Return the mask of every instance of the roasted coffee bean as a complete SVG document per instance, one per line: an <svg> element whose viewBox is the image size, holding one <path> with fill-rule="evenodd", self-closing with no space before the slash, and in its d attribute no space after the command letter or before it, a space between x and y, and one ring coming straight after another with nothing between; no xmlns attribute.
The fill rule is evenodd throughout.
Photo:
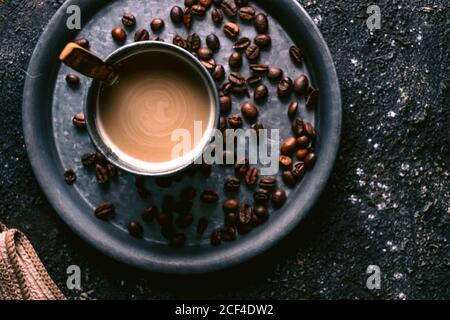
<svg viewBox="0 0 450 320"><path fill-rule="evenodd" d="M168 226L172 225L173 221L173 217L172 213L162 212L156 217L156 219L157 223L161 226Z"/></svg>
<svg viewBox="0 0 450 320"><path fill-rule="evenodd" d="M186 8L183 15L183 26L184 24L185 28L190 29L192 26L193 20L192 13L190 9L191 8Z"/></svg>
<svg viewBox="0 0 450 320"><path fill-rule="evenodd" d="M237 211L239 207L239 202L235 199L229 199L225 201L223 205L223 209L225 213L236 212L238 212Z"/></svg>
<svg viewBox="0 0 450 320"><path fill-rule="evenodd" d="M270 68L269 68L267 76L269 80L274 81L280 81L283 75L283 70L277 67L272 67Z"/></svg>
<svg viewBox="0 0 450 320"><path fill-rule="evenodd" d="M304 123L302 119L301 118L297 118L293 121L292 126L292 130L295 136L301 136L304 132Z"/></svg>
<svg viewBox="0 0 450 320"><path fill-rule="evenodd" d="M224 222L225 226L234 227L236 227L238 222L238 211L239 207L235 210L237 211L229 212L225 213Z"/></svg>
<svg viewBox="0 0 450 320"><path fill-rule="evenodd" d="M251 129L255 130L255 131L258 137L259 134L259 131L262 129L264 129L264 126L260 123L256 123L251 125Z"/></svg>
<svg viewBox="0 0 450 320"><path fill-rule="evenodd" d="M216 66L216 63L214 59L210 59L208 60L202 60L200 61L205 68L210 72L213 72Z"/></svg>
<svg viewBox="0 0 450 320"><path fill-rule="evenodd" d="M73 42L86 49L89 50L90 46L90 45L89 41L85 38L78 38L73 41Z"/></svg>
<svg viewBox="0 0 450 320"><path fill-rule="evenodd" d="M172 185L172 181L171 177L161 176L163 177L157 177L155 180L156 185L160 187L161 188L167 188L171 186Z"/></svg>
<svg viewBox="0 0 450 320"><path fill-rule="evenodd" d="M206 8L210 7L213 2L213 0L199 0L199 2L198 0L199 4Z"/></svg>
<svg viewBox="0 0 450 320"><path fill-rule="evenodd" d="M136 22L136 19L134 15L132 14L124 14L121 19L122 23L125 27L131 27L135 26Z"/></svg>
<svg viewBox="0 0 450 320"><path fill-rule="evenodd" d="M188 43L184 38L179 35L175 35L173 39L173 44L180 47L184 49L187 49L188 47Z"/></svg>
<svg viewBox="0 0 450 320"><path fill-rule="evenodd" d="M184 13L182 8L178 6L174 6L171 10L170 15L171 20L176 24L179 24L183 22L183 17Z"/></svg>
<svg viewBox="0 0 450 320"><path fill-rule="evenodd" d="M118 42L124 42L126 39L127 35L124 29L119 27L115 27L117 28L112 29L111 34L114 40Z"/></svg>
<svg viewBox="0 0 450 320"><path fill-rule="evenodd" d="M201 194L201 198L202 202L210 204L213 203L217 202L219 198L218 194L215 191L211 190L204 190Z"/></svg>
<svg viewBox="0 0 450 320"><path fill-rule="evenodd" d="M258 116L258 111L257 107L253 104L249 102L245 102L241 107L241 111L243 115L246 119L250 121L254 121Z"/></svg>
<svg viewBox="0 0 450 320"><path fill-rule="evenodd" d="M212 52L207 48L200 48L202 44L200 36L196 33L191 33L187 38L187 42L189 50L194 52L197 51L198 57L201 59L206 60L210 59L212 56ZM199 53L198 51L204 50L202 49L205 49L204 52ZM207 54L207 57L204 57L203 54Z"/></svg>
<svg viewBox="0 0 450 320"><path fill-rule="evenodd" d="M251 225L253 213L253 208L249 206L246 202L243 202L239 208L237 225L239 234L243 234L249 232L251 229Z"/></svg>
<svg viewBox="0 0 450 320"><path fill-rule="evenodd" d="M221 229L215 229L212 233L210 237L210 241L211 245L215 246L219 246L221 243Z"/></svg>
<svg viewBox="0 0 450 320"><path fill-rule="evenodd" d="M216 8L212 10L211 15L213 22L217 24L221 23L223 20L223 12L220 8Z"/></svg>
<svg viewBox="0 0 450 320"><path fill-rule="evenodd" d="M204 16L206 12L206 8L201 5L193 5L192 7L191 5L191 10L192 14L199 16Z"/></svg>
<svg viewBox="0 0 450 320"><path fill-rule="evenodd" d="M304 125L305 134L309 136L312 140L314 138L316 134L314 126L310 123L309 122L305 122Z"/></svg>
<svg viewBox="0 0 450 320"><path fill-rule="evenodd" d="M178 228L183 229L187 228L192 225L194 218L191 212L186 214L183 214L178 217L175 222L175 224Z"/></svg>
<svg viewBox="0 0 450 320"><path fill-rule="evenodd" d="M149 40L150 37L149 32L145 29L140 29L136 31L134 37L134 41L136 42Z"/></svg>
<svg viewBox="0 0 450 320"><path fill-rule="evenodd" d="M222 114L226 114L230 112L231 110L232 105L232 101L230 96L224 96L220 97L220 110Z"/></svg>
<svg viewBox="0 0 450 320"><path fill-rule="evenodd" d="M245 52L248 59L252 61L258 59L260 55L260 49L257 45L253 44L247 47Z"/></svg>
<svg viewBox="0 0 450 320"><path fill-rule="evenodd" d="M165 25L164 20L163 20L159 18L156 18L152 20L150 26L152 31L157 32L161 31L163 29Z"/></svg>
<svg viewBox="0 0 450 320"><path fill-rule="evenodd" d="M181 233L176 233L169 243L169 246L176 249L179 248L183 247L186 241L186 237L185 234Z"/></svg>
<svg viewBox="0 0 450 320"><path fill-rule="evenodd" d="M228 37L233 38L237 37L237 36L239 33L239 29L238 25L232 22L228 22L224 25L223 30L224 32Z"/></svg>
<svg viewBox="0 0 450 320"><path fill-rule="evenodd" d="M251 167L246 173L245 177L245 181L248 186L252 186L256 184L258 177L258 169L255 167Z"/></svg>
<svg viewBox="0 0 450 320"><path fill-rule="evenodd" d="M297 149L296 156L298 160L304 160L308 154L310 152L306 149L299 149L298 151Z"/></svg>
<svg viewBox="0 0 450 320"><path fill-rule="evenodd" d="M75 87L79 85L80 84L80 80L78 76L72 73L68 74L67 74L65 78L66 82L71 86Z"/></svg>
<svg viewBox="0 0 450 320"><path fill-rule="evenodd" d="M247 85L237 86L233 85L232 88L232 90L233 94L240 95L240 96L244 95L248 97L249 97L249 92L247 87L245 86Z"/></svg>
<svg viewBox="0 0 450 320"><path fill-rule="evenodd" d="M282 169L289 170L291 169L293 161L291 157L284 155L280 155L279 160L279 164Z"/></svg>
<svg viewBox="0 0 450 320"><path fill-rule="evenodd" d="M82 155L81 159L82 165L86 167L90 167L94 165L96 158L96 156L94 152L89 152Z"/></svg>
<svg viewBox="0 0 450 320"><path fill-rule="evenodd" d="M231 72L228 78L230 82L234 85L239 86L243 86L246 82L244 77L240 74L236 72Z"/></svg>
<svg viewBox="0 0 450 320"><path fill-rule="evenodd" d="M285 77L282 78L278 84L277 89L277 93L280 98L284 98L288 96L292 93L293 88L293 84L292 79L289 79L291 78L285 76Z"/></svg>
<svg viewBox="0 0 450 320"><path fill-rule="evenodd" d="M165 195L162 200L161 208L163 212L169 214L173 212L175 210L176 202L173 196L171 195Z"/></svg>
<svg viewBox="0 0 450 320"><path fill-rule="evenodd" d="M221 237L223 241L235 241L236 239L236 229L232 227L226 227L221 229Z"/></svg>
<svg viewBox="0 0 450 320"><path fill-rule="evenodd" d="M267 33L269 26L269 24L268 19L266 15L262 13L260 13L256 15L254 23L255 28L258 33L263 34Z"/></svg>
<svg viewBox="0 0 450 320"><path fill-rule="evenodd" d="M296 46L291 46L289 50L289 53L292 60L295 64L300 65L303 63L303 56L302 52L300 48Z"/></svg>
<svg viewBox="0 0 450 320"><path fill-rule="evenodd" d="M296 177L293 175L291 171L284 171L282 174L282 178L285 184L290 187L294 187L296 185L297 181Z"/></svg>
<svg viewBox="0 0 450 320"><path fill-rule="evenodd" d="M78 112L80 113L75 114L73 118L72 117L72 122L74 126L78 128L83 129L86 127L86 123L84 113L82 112Z"/></svg>
<svg viewBox="0 0 450 320"><path fill-rule="evenodd" d="M233 17L237 15L238 11L238 8L235 2L235 0L222 0L221 4L221 8L225 14L229 17Z"/></svg>
<svg viewBox="0 0 450 320"><path fill-rule="evenodd" d="M245 158L237 161L235 165L235 171L236 175L242 177L246 174L250 167L249 164L249 160L246 158Z"/></svg>
<svg viewBox="0 0 450 320"><path fill-rule="evenodd" d="M304 135L302 135L296 139L296 143L297 143L299 147L303 148L307 148L309 145L310 144L310 140L308 136Z"/></svg>
<svg viewBox="0 0 450 320"><path fill-rule="evenodd" d="M243 127L242 126L242 118L237 114L235 114L228 117L228 124L229 124L231 128L235 129Z"/></svg>
<svg viewBox="0 0 450 320"><path fill-rule="evenodd" d="M255 88L254 95L254 99L257 101L262 101L266 99L267 99L268 94L268 90L266 86L264 84L260 84Z"/></svg>
<svg viewBox="0 0 450 320"><path fill-rule="evenodd" d="M131 221L128 225L128 231L130 235L136 238L142 238L143 234L143 229L139 222L135 221Z"/></svg>
<svg viewBox="0 0 450 320"><path fill-rule="evenodd" d="M276 185L276 178L273 176L267 176L262 178L261 177L259 184L260 187L267 190L273 189Z"/></svg>
<svg viewBox="0 0 450 320"><path fill-rule="evenodd" d="M313 108L317 105L318 95L318 90L317 90L314 88L310 87L310 89L307 96L306 103L305 103L308 108Z"/></svg>
<svg viewBox="0 0 450 320"><path fill-rule="evenodd" d="M197 53L198 57L202 60L208 60L212 58L212 54L213 54L211 49L206 47L198 49Z"/></svg>
<svg viewBox="0 0 450 320"><path fill-rule="evenodd" d="M223 94L224 95L229 95L232 91L233 85L229 82L227 82L222 85L222 90L221 90Z"/></svg>
<svg viewBox="0 0 450 320"><path fill-rule="evenodd" d="M288 117L292 119L296 116L298 108L298 102L296 101L294 101L290 103L288 107Z"/></svg>
<svg viewBox="0 0 450 320"><path fill-rule="evenodd" d="M113 178L117 176L117 170L116 166L112 165L114 164L108 163L106 165L108 172L110 178Z"/></svg>
<svg viewBox="0 0 450 320"><path fill-rule="evenodd" d="M95 156L95 160L97 164L106 164L107 162L107 160L105 156L98 151L96 151Z"/></svg>
<svg viewBox="0 0 450 320"><path fill-rule="evenodd" d="M294 163L292 167L292 171L291 171L293 176L297 179L299 179L304 175L305 171L305 166L304 162L300 161L295 163Z"/></svg>
<svg viewBox="0 0 450 320"><path fill-rule="evenodd" d="M161 233L164 238L170 241L175 237L177 233L175 228L173 224L166 224L161 226Z"/></svg>
<svg viewBox="0 0 450 320"><path fill-rule="evenodd" d="M294 92L298 94L299 95L306 95L309 87L309 83L308 78L304 75L300 75L294 82Z"/></svg>
<svg viewBox="0 0 450 320"><path fill-rule="evenodd" d="M94 214L97 218L102 220L106 220L110 218L114 215L115 208L113 204L109 203L103 203L94 210Z"/></svg>
<svg viewBox="0 0 450 320"><path fill-rule="evenodd" d="M255 215L256 219L256 225L262 224L263 223L267 220L269 216L269 212L266 206L258 205L253 208L254 217Z"/></svg>
<svg viewBox="0 0 450 320"><path fill-rule="evenodd" d="M156 41L165 42L163 41L165 40L160 37L156 35L154 35L150 37L150 41Z"/></svg>
<svg viewBox="0 0 450 320"><path fill-rule="evenodd" d="M220 41L218 37L214 34L209 34L206 39L206 43L209 48L214 51L218 50L220 47Z"/></svg>
<svg viewBox="0 0 450 320"><path fill-rule="evenodd" d="M198 222L197 225L197 234L202 235L206 230L208 226L208 219L204 217L201 217Z"/></svg>
<svg viewBox="0 0 450 320"><path fill-rule="evenodd" d="M229 66L232 68L237 68L241 67L242 63L242 56L240 52L235 51L230 55L229 60Z"/></svg>
<svg viewBox="0 0 450 320"><path fill-rule="evenodd" d="M225 181L224 188L225 190L231 192L235 192L239 191L240 187L240 180L236 177L230 177Z"/></svg>
<svg viewBox="0 0 450 320"><path fill-rule="evenodd" d="M250 69L255 72L262 73L264 73L268 72L269 68L269 66L265 64L250 64Z"/></svg>
<svg viewBox="0 0 450 320"><path fill-rule="evenodd" d="M254 8L252 7L246 6L248 7L241 7L239 10L239 16L241 20L248 21L252 21L255 17L256 12Z"/></svg>
<svg viewBox="0 0 450 320"><path fill-rule="evenodd" d="M259 204L264 204L268 202L270 198L270 194L268 190L260 188L260 189L255 190L254 194L253 195L255 202Z"/></svg>
<svg viewBox="0 0 450 320"><path fill-rule="evenodd" d="M298 142L296 138L294 137L290 137L286 139L285 139L282 144L280 148L281 155L282 154L287 155L293 152L295 149Z"/></svg>
<svg viewBox="0 0 450 320"><path fill-rule="evenodd" d="M271 44L271 38L269 35L263 34L259 34L254 38L254 42L259 48L263 49L269 47Z"/></svg>
<svg viewBox="0 0 450 320"><path fill-rule="evenodd" d="M191 186L188 186L181 191L180 196L181 200L186 201L192 201L196 196L197 192L195 188Z"/></svg>
<svg viewBox="0 0 450 320"><path fill-rule="evenodd" d="M142 220L146 222L149 222L156 218L159 215L159 211L157 207L153 205L144 210L141 215Z"/></svg>
<svg viewBox="0 0 450 320"><path fill-rule="evenodd" d="M258 75L253 75L251 76L250 76L246 79L246 83L249 85L255 85L261 82L262 81L262 77Z"/></svg>
<svg viewBox="0 0 450 320"><path fill-rule="evenodd" d="M198 3L198 0L185 0L184 3L185 7L190 7Z"/></svg>
<svg viewBox="0 0 450 320"><path fill-rule="evenodd" d="M224 116L220 116L219 118L219 122L218 129L223 133L225 133L225 130L228 129L228 126L226 118Z"/></svg>
<svg viewBox="0 0 450 320"><path fill-rule="evenodd" d="M211 74L214 80L219 81L223 79L225 75L225 70L223 66L221 65L216 65L214 69Z"/></svg>
<svg viewBox="0 0 450 320"><path fill-rule="evenodd" d="M146 198L150 193L146 187L145 186L145 178L142 176L137 176L139 175L135 176L135 186L141 198Z"/></svg>
<svg viewBox="0 0 450 320"><path fill-rule="evenodd" d="M286 201L287 198L284 190L278 189L272 195L272 205L277 209L282 207Z"/></svg>
<svg viewBox="0 0 450 320"><path fill-rule="evenodd" d="M66 170L64 174L64 179L66 183L70 185L74 183L76 181L77 177L75 172L71 169L67 170Z"/></svg>
<svg viewBox="0 0 450 320"><path fill-rule="evenodd" d="M249 38L245 37L241 38L237 41L234 43L233 48L236 50L243 50L247 48L251 43L251 40Z"/></svg>
<svg viewBox="0 0 450 320"><path fill-rule="evenodd" d="M316 159L316 157L314 153L310 152L305 158L304 161L306 168L310 169L314 166Z"/></svg>

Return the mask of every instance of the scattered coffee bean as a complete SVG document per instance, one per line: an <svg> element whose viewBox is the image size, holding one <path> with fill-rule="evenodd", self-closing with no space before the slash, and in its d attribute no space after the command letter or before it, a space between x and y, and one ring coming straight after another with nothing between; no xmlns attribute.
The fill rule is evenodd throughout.
<svg viewBox="0 0 450 320"><path fill-rule="evenodd" d="M233 94L240 95L240 96L244 95L248 97L249 97L249 92L247 87L245 86L247 85L237 86L233 85L232 88L232 90Z"/></svg>
<svg viewBox="0 0 450 320"><path fill-rule="evenodd" d="M262 101L266 99L267 99L268 94L268 90L266 86L264 84L260 84L255 88L254 95L254 99L257 101Z"/></svg>
<svg viewBox="0 0 450 320"><path fill-rule="evenodd" d="M232 176L234 177L231 177L227 178L224 184L224 189L227 191L231 192L235 192L239 191L240 187L240 180L236 177Z"/></svg>
<svg viewBox="0 0 450 320"><path fill-rule="evenodd" d="M243 158L245 159L238 160L235 165L235 171L236 175L241 177L245 176L250 167L249 165L249 161L247 158Z"/></svg>
<svg viewBox="0 0 450 320"><path fill-rule="evenodd" d="M152 221L154 219L159 215L159 211L157 207L153 205L146 209L142 212L141 217L143 221L148 222Z"/></svg>
<svg viewBox="0 0 450 320"><path fill-rule="evenodd" d="M238 231L240 234L244 234L250 231L251 229L251 224L253 213L253 209L245 202L243 202L239 208L238 219L237 223Z"/></svg>
<svg viewBox="0 0 450 320"><path fill-rule="evenodd" d="M217 24L221 23L223 20L223 12L220 8L216 8L212 10L211 15L213 22Z"/></svg>
<svg viewBox="0 0 450 320"><path fill-rule="evenodd" d="M262 81L262 77L258 75L253 75L251 76L250 76L246 79L246 83L249 85L255 85L261 82Z"/></svg>
<svg viewBox="0 0 450 320"><path fill-rule="evenodd" d="M150 41L156 41L165 42L163 41L165 40L160 37L156 35L154 35L150 37Z"/></svg>
<svg viewBox="0 0 450 320"><path fill-rule="evenodd" d="M132 14L124 14L121 19L122 23L125 27L131 27L135 26L136 22L136 19L134 15Z"/></svg>
<svg viewBox="0 0 450 320"><path fill-rule="evenodd" d="M286 201L287 198L284 190L278 189L272 195L272 205L277 209L282 207Z"/></svg>
<svg viewBox="0 0 450 320"><path fill-rule="evenodd" d="M150 26L152 31L157 32L161 31L163 29L165 25L164 20L163 20L159 18L156 18L152 20Z"/></svg>
<svg viewBox="0 0 450 320"><path fill-rule="evenodd" d="M214 80L219 81L223 79L225 75L225 70L223 66L221 65L216 65L212 73L211 74Z"/></svg>
<svg viewBox="0 0 450 320"><path fill-rule="evenodd" d="M98 183L101 184L106 184L109 180L109 172L107 166L105 165L100 164L96 164L96 178Z"/></svg>
<svg viewBox="0 0 450 320"><path fill-rule="evenodd" d="M191 186L188 186L181 191L180 196L181 200L185 201L189 201L193 200L196 196L197 192L195 188Z"/></svg>
<svg viewBox="0 0 450 320"><path fill-rule="evenodd" d="M106 164L107 162L107 160L105 156L98 151L95 154L95 160L97 164Z"/></svg>
<svg viewBox="0 0 450 320"><path fill-rule="evenodd" d="M309 122L305 122L304 125L305 134L309 136L312 140L314 138L316 134L314 126L310 123Z"/></svg>
<svg viewBox="0 0 450 320"><path fill-rule="evenodd" d="M111 34L114 40L118 42L124 42L126 39L127 35L124 29L119 27L115 27L117 28L112 29Z"/></svg>
<svg viewBox="0 0 450 320"><path fill-rule="evenodd" d="M135 178L135 186L137 190L139 195L143 198L147 197L149 194L150 193L145 186L145 178L142 176L136 175Z"/></svg>
<svg viewBox="0 0 450 320"><path fill-rule="evenodd" d="M317 89L311 87L308 93L306 101L306 106L309 108L313 108L317 105L318 95L318 90L315 90Z"/></svg>
<svg viewBox="0 0 450 320"><path fill-rule="evenodd" d="M136 42L149 40L150 37L149 32L145 29L141 29L137 30L134 36L135 43Z"/></svg>
<svg viewBox="0 0 450 320"><path fill-rule="evenodd" d="M187 228L192 225L194 218L192 213L186 213L188 214L183 214L178 217L175 222L175 224L178 228L183 229Z"/></svg>
<svg viewBox="0 0 450 320"><path fill-rule="evenodd" d="M304 162L299 161L299 162L294 163L292 167L292 171L291 172L293 176L294 176L296 180L300 179L304 174L305 172L305 166Z"/></svg>
<svg viewBox="0 0 450 320"><path fill-rule="evenodd" d="M178 6L174 6L171 10L170 15L171 20L176 24L179 24L183 22L183 17L184 13L182 8Z"/></svg>
<svg viewBox="0 0 450 320"><path fill-rule="evenodd" d="M78 128L83 129L86 127L86 123L84 113L82 112L80 112L76 114L75 115L72 119L72 124Z"/></svg>
<svg viewBox="0 0 450 320"><path fill-rule="evenodd" d="M269 212L266 206L258 205L253 208L253 212L256 218L256 224L258 225L263 223L268 220L269 214Z"/></svg>
<svg viewBox="0 0 450 320"><path fill-rule="evenodd" d="M191 10L192 14L199 16L204 16L206 12L206 8L201 5L196 5L198 4L191 6Z"/></svg>
<svg viewBox="0 0 450 320"><path fill-rule="evenodd" d="M93 152L90 152L83 154L81 158L81 161L84 167L91 167L94 165L96 158L96 154Z"/></svg>
<svg viewBox="0 0 450 320"><path fill-rule="evenodd" d="M262 189L256 189L253 195L255 202L259 204L264 204L268 202L270 198L270 194L268 190L260 188Z"/></svg>
<svg viewBox="0 0 450 320"><path fill-rule="evenodd" d="M172 225L173 221L173 217L172 213L164 212L164 211L158 214L156 218L157 223L161 226L167 226Z"/></svg>
<svg viewBox="0 0 450 320"><path fill-rule="evenodd" d="M222 95L229 95L232 91L233 85L229 82L227 82L222 85L222 90L220 91L224 94Z"/></svg>
<svg viewBox="0 0 450 320"><path fill-rule="evenodd" d="M230 55L229 60L229 64L231 68L237 68L241 67L242 63L242 56L240 52L235 51Z"/></svg>
<svg viewBox="0 0 450 320"><path fill-rule="evenodd" d="M239 7L244 7L248 5L249 1L250 0L235 0L236 5Z"/></svg>
<svg viewBox="0 0 450 320"><path fill-rule="evenodd" d="M221 8L224 13L229 17L233 17L237 15L238 11L238 8L234 0L222 0L221 3Z"/></svg>
<svg viewBox="0 0 450 320"><path fill-rule="evenodd" d="M246 82L245 78L240 74L236 72L231 72L228 78L231 83L236 86L243 86Z"/></svg>
<svg viewBox="0 0 450 320"><path fill-rule="evenodd" d="M294 151L296 147L297 143L297 141L295 137L290 137L286 139L285 139L282 144L280 148L281 155L282 154L287 155Z"/></svg>
<svg viewBox="0 0 450 320"><path fill-rule="evenodd" d="M262 13L260 13L256 15L254 23L255 28L258 33L263 34L267 33L269 26L269 24L268 19L266 15Z"/></svg>
<svg viewBox="0 0 450 320"><path fill-rule="evenodd" d="M292 166L293 161L291 157L284 155L280 155L279 160L279 164L282 169L290 170Z"/></svg>
<svg viewBox="0 0 450 320"><path fill-rule="evenodd" d="M225 201L223 205L223 209L225 213L236 212L238 212L237 211L239 207L239 202L235 199L229 199Z"/></svg>
<svg viewBox="0 0 450 320"><path fill-rule="evenodd" d="M216 66L216 63L214 59L210 59L208 60L202 60L200 61L205 68L210 72L213 72Z"/></svg>
<svg viewBox="0 0 450 320"><path fill-rule="evenodd" d="M268 71L268 72L267 76L269 80L274 81L280 81L283 75L283 70L279 68L275 67L271 67Z"/></svg>
<svg viewBox="0 0 450 320"><path fill-rule="evenodd" d="M241 107L241 111L243 115L246 119L250 121L254 121L258 116L258 110L255 105L249 102L245 102Z"/></svg>
<svg viewBox="0 0 450 320"><path fill-rule="evenodd" d="M282 174L282 178L285 184L290 187L294 187L296 185L297 181L295 177L294 176L291 171L284 171Z"/></svg>
<svg viewBox="0 0 450 320"><path fill-rule="evenodd" d="M298 108L298 102L296 101L294 101L290 103L288 109L288 117L292 119L296 116Z"/></svg>
<svg viewBox="0 0 450 320"><path fill-rule="evenodd" d="M262 73L264 73L268 72L269 68L269 66L265 64L250 64L250 69L255 72Z"/></svg>
<svg viewBox="0 0 450 320"><path fill-rule="evenodd" d="M198 49L197 54L200 59L204 60L208 60L212 58L212 54L213 54L211 49L206 47Z"/></svg>
<svg viewBox="0 0 450 320"><path fill-rule="evenodd" d="M230 112L231 110L232 105L232 101L230 96L224 96L220 97L220 110L222 114L226 114Z"/></svg>
<svg viewBox="0 0 450 320"><path fill-rule="evenodd" d="M211 50L215 51L219 49L220 47L220 41L218 37L214 34L211 34L207 36L206 41L207 45Z"/></svg>
<svg viewBox="0 0 450 320"><path fill-rule="evenodd" d="M217 202L219 198L219 196L215 191L211 190L204 190L201 194L201 198L202 202L210 204L213 203Z"/></svg>
<svg viewBox="0 0 450 320"><path fill-rule="evenodd" d="M263 49L269 47L271 44L271 38L269 35L263 34L259 34L254 38L254 42L259 48Z"/></svg>
<svg viewBox="0 0 450 320"><path fill-rule="evenodd" d="M215 246L219 246L221 243L221 230L219 229L215 229L212 233L210 237L210 241L211 245Z"/></svg>
<svg viewBox="0 0 450 320"><path fill-rule="evenodd" d="M213 2L213 0L200 0L198 1L200 5L204 6L206 8L210 7Z"/></svg>
<svg viewBox="0 0 450 320"><path fill-rule="evenodd" d="M308 78L304 75L300 75L294 82L294 92L298 94L299 95L306 95L309 87L309 83Z"/></svg>
<svg viewBox="0 0 450 320"><path fill-rule="evenodd" d="M293 83L291 78L284 76L280 81L277 88L277 93L280 98L284 98L288 96L292 93L293 87Z"/></svg>
<svg viewBox="0 0 450 320"><path fill-rule="evenodd" d="M245 177L245 181L248 186L252 186L256 184L258 177L258 169L255 167L251 167L246 173Z"/></svg>
<svg viewBox="0 0 450 320"><path fill-rule="evenodd" d="M260 53L260 49L257 45L253 44L247 47L245 52L248 59L252 61L253 61L259 58Z"/></svg>
<svg viewBox="0 0 450 320"><path fill-rule="evenodd" d="M229 124L231 128L236 129L241 128L243 123L242 122L242 118L237 114L235 114L228 117L228 124Z"/></svg>
<svg viewBox="0 0 450 320"><path fill-rule="evenodd" d="M239 10L239 16L241 20L248 21L252 21L255 17L256 12L254 8L252 7L246 6L248 7L241 7Z"/></svg>
<svg viewBox="0 0 450 320"><path fill-rule="evenodd" d="M176 202L173 196L171 195L165 195L162 200L161 207L162 211L165 213L169 214L173 212L175 210Z"/></svg>
<svg viewBox="0 0 450 320"><path fill-rule="evenodd" d="M225 213L224 222L225 226L234 227L236 227L238 222L238 211L239 207L235 210L237 211L229 212Z"/></svg>
<svg viewBox="0 0 450 320"><path fill-rule="evenodd" d="M195 52L201 50L201 45L202 45L200 36L196 33L191 33L187 38L187 42L189 50ZM199 58L202 59L206 60L212 57L212 52L209 58L204 58L199 55Z"/></svg>
<svg viewBox="0 0 450 320"><path fill-rule="evenodd" d="M251 129L255 130L255 131L257 135L258 136L261 129L264 129L264 126L260 123L254 123L256 124L252 124Z"/></svg>
<svg viewBox="0 0 450 320"><path fill-rule="evenodd" d="M185 0L184 3L185 7L190 7L198 3L198 0Z"/></svg>
<svg viewBox="0 0 450 320"><path fill-rule="evenodd" d="M114 164L108 163L106 165L108 172L110 178L113 178L117 176L117 170L116 166L112 165Z"/></svg>
<svg viewBox="0 0 450 320"><path fill-rule="evenodd" d="M64 179L66 183L70 185L74 183L76 181L77 177L75 172L71 169L67 170L66 170L64 174Z"/></svg>
<svg viewBox="0 0 450 320"><path fill-rule="evenodd" d="M301 118L297 118L293 121L292 126L292 130L294 134L294 135L298 137L302 135L304 131L304 123L302 119Z"/></svg>
<svg viewBox="0 0 450 320"><path fill-rule="evenodd" d="M66 75L65 79L68 84L74 87L78 86L80 84L80 80L78 76L72 73Z"/></svg>
<svg viewBox="0 0 450 320"><path fill-rule="evenodd" d="M296 46L291 46L289 50L289 53L292 60L295 64L300 65L303 63L303 56L302 52L300 48Z"/></svg>
<svg viewBox="0 0 450 320"><path fill-rule="evenodd" d="M187 49L188 47L188 43L184 38L179 35L175 35L173 39L173 44L180 47L184 49Z"/></svg>
<svg viewBox="0 0 450 320"><path fill-rule="evenodd" d="M202 235L203 235L206 230L208 226L208 219L204 217L201 217L198 222L197 225L197 234Z"/></svg>
<svg viewBox="0 0 450 320"><path fill-rule="evenodd" d="M75 39L73 42L86 49L89 50L90 46L90 45L89 41L85 38L77 38L79 39Z"/></svg>
<svg viewBox="0 0 450 320"><path fill-rule="evenodd" d="M296 156L298 160L304 160L308 154L310 152L306 149L299 149L298 151L297 149Z"/></svg>
<svg viewBox="0 0 450 320"><path fill-rule="evenodd" d="M239 28L237 24L233 22L228 22L224 25L223 30L224 32L228 37L233 38L237 37L239 33Z"/></svg>
<svg viewBox="0 0 450 320"><path fill-rule="evenodd" d="M135 221L131 221L128 225L128 231L130 235L136 238L142 238L143 234L143 229L139 222Z"/></svg>
<svg viewBox="0 0 450 320"><path fill-rule="evenodd" d="M260 187L267 190L273 189L276 185L276 178L273 176L267 176L262 178L261 177L259 184Z"/></svg>
<svg viewBox="0 0 450 320"><path fill-rule="evenodd" d="M221 229L221 237L223 241L235 241L236 239L236 229L232 227L226 227Z"/></svg>
<svg viewBox="0 0 450 320"><path fill-rule="evenodd" d="M251 40L249 38L245 37L244 37L242 38L241 38L234 43L233 48L236 50L243 50L247 48L251 43Z"/></svg>
<svg viewBox="0 0 450 320"><path fill-rule="evenodd" d="M310 169L314 166L316 159L316 157L314 153L310 152L305 158L304 161L306 168Z"/></svg>
<svg viewBox="0 0 450 320"><path fill-rule="evenodd" d="M109 219L114 214L115 208L113 204L109 203L104 203L99 206L94 210L94 214L98 219L105 220Z"/></svg>
<svg viewBox="0 0 450 320"><path fill-rule="evenodd" d="M193 20L192 13L190 9L191 8L186 8L183 15L183 25L188 29L190 29L192 26Z"/></svg>
<svg viewBox="0 0 450 320"><path fill-rule="evenodd" d="M181 233L176 233L170 241L169 244L170 247L177 249L183 247L186 241L186 237L185 234Z"/></svg>

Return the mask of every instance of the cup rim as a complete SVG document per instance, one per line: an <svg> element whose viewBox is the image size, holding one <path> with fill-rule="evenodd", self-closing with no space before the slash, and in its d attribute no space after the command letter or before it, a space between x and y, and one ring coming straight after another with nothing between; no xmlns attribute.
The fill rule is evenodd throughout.
<svg viewBox="0 0 450 320"><path fill-rule="evenodd" d="M155 41L147 40L128 44L121 47L114 51L105 58L106 62L114 64L119 62L134 54L138 54L145 51L153 51L157 49L169 50L182 59L188 61L193 69L196 69L202 77L205 83L205 87L209 90L212 111L211 116L213 119L208 124L209 131L206 131L199 144L201 146L193 155L188 157L178 166L173 166L167 169L149 170L132 164L124 160L107 145L100 134L96 123L97 105L97 99L100 86L100 81L93 79L90 84L84 103L84 110L87 130L91 140L95 146L97 150L105 156L107 160L119 168L130 173L145 176L153 176L153 177L173 175L194 164L199 157L202 157L204 151L213 138L213 133L218 124L220 115L219 101L219 97L215 82L210 73L203 64L188 51L173 44L159 41Z"/></svg>

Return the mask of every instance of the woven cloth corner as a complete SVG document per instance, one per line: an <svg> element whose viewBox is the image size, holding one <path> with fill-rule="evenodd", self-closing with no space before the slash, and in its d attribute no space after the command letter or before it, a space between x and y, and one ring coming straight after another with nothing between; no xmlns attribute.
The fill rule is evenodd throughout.
<svg viewBox="0 0 450 320"><path fill-rule="evenodd" d="M0 300L64 300L65 297L48 274L46 270L31 244L23 233L15 229L7 229L5 225L0 224Z"/></svg>

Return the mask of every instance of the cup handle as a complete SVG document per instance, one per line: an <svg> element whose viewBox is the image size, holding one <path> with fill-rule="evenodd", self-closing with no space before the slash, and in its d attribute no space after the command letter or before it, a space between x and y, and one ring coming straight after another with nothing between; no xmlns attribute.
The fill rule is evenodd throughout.
<svg viewBox="0 0 450 320"><path fill-rule="evenodd" d="M59 55L59 59L64 63L75 70L86 76L106 82L111 85L117 81L118 75L113 69L113 68L93 53L75 43L69 42Z"/></svg>

